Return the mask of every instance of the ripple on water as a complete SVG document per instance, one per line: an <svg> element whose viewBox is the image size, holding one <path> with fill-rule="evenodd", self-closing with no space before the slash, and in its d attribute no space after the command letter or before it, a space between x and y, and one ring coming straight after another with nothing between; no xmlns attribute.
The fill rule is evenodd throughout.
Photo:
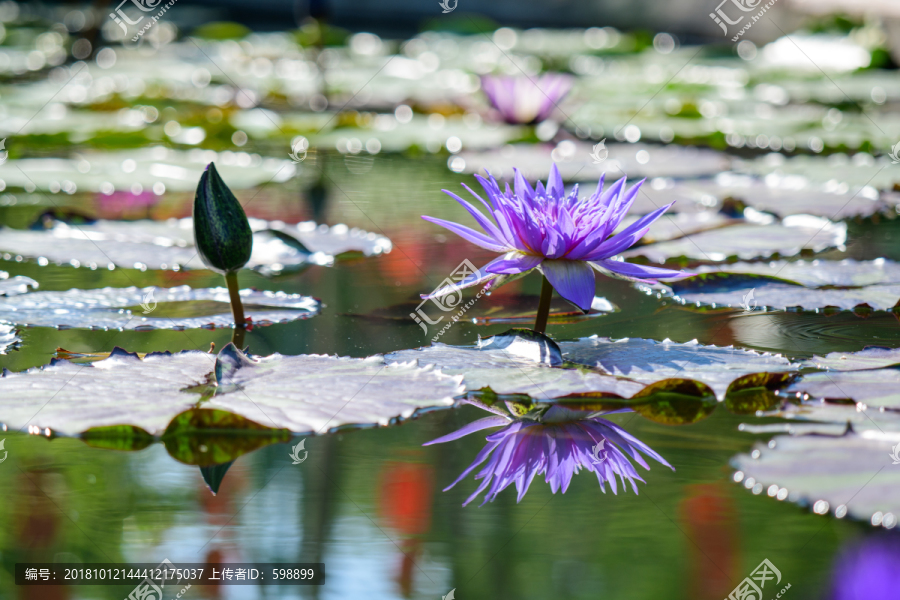
<svg viewBox="0 0 900 600"><path fill-rule="evenodd" d="M736 343L762 350L781 352L793 357L806 357L813 354L824 354L837 351L857 351L869 346L900 347L900 321L891 313L879 313L863 318L847 312L826 316L822 314L806 313L775 312L735 316L729 323Z"/></svg>

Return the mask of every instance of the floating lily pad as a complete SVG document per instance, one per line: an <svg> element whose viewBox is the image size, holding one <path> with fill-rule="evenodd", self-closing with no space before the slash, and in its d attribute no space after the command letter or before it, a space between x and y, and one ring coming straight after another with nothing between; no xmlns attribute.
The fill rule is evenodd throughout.
<svg viewBox="0 0 900 600"><path fill-rule="evenodd" d="M783 156L763 157L750 161L742 162L736 171L766 177L774 172L780 176L790 175L803 178L812 185L825 185L831 182L859 187L868 186L881 190L891 189L898 178L897 170L893 166L889 157L885 156L876 159L863 153L852 158L844 154L835 154L827 157L802 155L785 159Z"/></svg>
<svg viewBox="0 0 900 600"><path fill-rule="evenodd" d="M878 369L900 365L900 349L894 348L871 347L857 352L837 352L829 353L825 357L817 356L803 362L801 366L837 371L851 371L871 369Z"/></svg>
<svg viewBox="0 0 900 600"><path fill-rule="evenodd" d="M452 405L455 397L464 392L459 378L410 364L393 364L378 356L362 359L316 355L284 356L277 354L267 357L250 359L229 344L220 352L216 365L217 390L213 398L203 406L232 412L263 424L302 433L322 433L347 425L387 425L393 420L411 417L419 408Z"/></svg>
<svg viewBox="0 0 900 600"><path fill-rule="evenodd" d="M815 435L777 436L766 445L757 444L752 454L741 454L732 459L731 464L737 471L734 479L756 494L766 493L781 500L789 500L811 508L817 514L832 513L841 518L846 515L878 525L893 527L900 512L900 471L892 465L892 447L900 441L899 434L861 435L853 432L840 436Z"/></svg>
<svg viewBox="0 0 900 600"><path fill-rule="evenodd" d="M881 258L870 261L859 261L848 259L839 261L819 260L776 261L756 263L737 263L726 265L703 265L694 270L699 273L723 272L734 273L743 273L776 277L810 287L830 286L835 287L859 287L880 284L900 284L900 263Z"/></svg>
<svg viewBox="0 0 900 600"><path fill-rule="evenodd" d="M38 282L30 278L22 276L9 277L8 273L0 271L0 297L7 296L11 296L28 292L29 288L36 289L39 287Z"/></svg>
<svg viewBox="0 0 900 600"><path fill-rule="evenodd" d="M483 150L496 148L517 139L521 139L529 133L529 128L495 123L485 124L477 120L467 125L461 117L455 116L444 119L437 117L430 119L424 116L416 116L408 123L400 124L392 114L381 114L372 119L371 126L336 129L324 134L311 136L310 143L316 147L336 149L345 154L349 151L367 153L367 149L384 152L399 152L414 147L436 151L448 146L448 140L456 139L462 148Z"/></svg>
<svg viewBox="0 0 900 600"><path fill-rule="evenodd" d="M502 323L531 325L535 319L539 297L525 294L517 294L513 296L489 296L490 300L476 303L465 313L466 319L477 325L503 324ZM619 309L604 297L594 297L590 311L586 314L579 309L574 309L572 304L558 296L553 296L548 323L560 324L577 322L614 312ZM440 310L427 303L423 306L421 302L408 302L372 311L365 315L352 314L353 316L374 319L401 320L409 324L413 323L410 314L421 308L433 320L439 323L429 330L436 332L445 325L447 316L438 320ZM449 312L450 318L457 313Z"/></svg>
<svg viewBox="0 0 900 600"><path fill-rule="evenodd" d="M695 380L708 385L719 399L723 399L734 383L744 376L765 373L780 379L780 374L794 370L798 367L780 355L733 348L701 345L696 340L686 343L627 338L618 340L593 336L574 342L561 342L560 347L567 360L600 368L613 375L625 377L647 384L673 378ZM753 385L765 385L764 380ZM733 391L746 385L738 385Z"/></svg>
<svg viewBox="0 0 900 600"><path fill-rule="evenodd" d="M858 371L844 371L812 373L804 375L785 390L788 393L802 393L816 399L835 400L851 400L872 407L887 407L900 409L900 370L889 368Z"/></svg>
<svg viewBox="0 0 900 600"><path fill-rule="evenodd" d="M708 195L720 203L728 198L735 199L757 210L771 213L781 218L797 214L809 214L837 221L852 217L867 217L893 209L893 204L885 200L873 186L851 187L835 183L814 185L799 176L770 174L764 179L725 172L714 179L677 183L672 190L664 190L658 195L668 202L670 195L701 199Z"/></svg>
<svg viewBox="0 0 900 600"><path fill-rule="evenodd" d="M574 394L594 393L615 398L629 398L644 388L643 384L597 373L571 369L555 368L538 360L545 354L538 346L523 340L518 343L534 348L531 356L514 347L497 347L492 344L482 348L458 347L437 343L429 347L386 354L384 359L389 363L401 363L412 361L421 366L432 365L446 374L463 375L463 382L467 390L474 391L490 388L495 394L526 394L537 400L549 400Z"/></svg>
<svg viewBox="0 0 900 600"><path fill-rule="evenodd" d="M169 428L176 416L197 407L228 412L266 427L304 433L321 433L350 425L382 425L414 415L417 409L452 405L455 397L464 392L459 378L409 364L388 364L379 356L362 359L312 355L249 358L229 343L217 356L197 351L146 355L143 359L118 349L104 360L80 365L64 360L20 373L5 372L0 379L0 421L12 429L35 427L68 436L89 431L96 436L100 428L138 428L151 435L171 434Z"/></svg>
<svg viewBox="0 0 900 600"><path fill-rule="evenodd" d="M137 183L145 190L151 190L160 182L168 192L193 192L204 169L211 162L216 162L222 168L227 167L229 187L234 190L248 189L270 182L283 182L291 179L297 172L297 165L288 158L266 158L246 153L220 153L210 150L183 151L156 147L147 149L100 153L86 152L74 158L28 158L8 160L1 175L8 187L58 192L61 188L70 194L76 191L109 192L116 190L133 190Z"/></svg>
<svg viewBox="0 0 900 600"><path fill-rule="evenodd" d="M205 269L193 245L192 219L161 221L102 221L78 226L57 222L50 229L41 231L5 229L0 237L0 253L44 259L49 262L76 266L136 268L143 270L188 269ZM254 231L253 253L247 266L267 275L279 273L311 264L328 265L341 253L359 252L367 256L390 252L392 245L386 237L342 225L326 226L308 222L292 225L253 219L250 224Z"/></svg>
<svg viewBox="0 0 900 600"><path fill-rule="evenodd" d="M16 329L10 325L0 324L0 355L5 355L11 350L17 347L21 342L20 338L18 337Z"/></svg>
<svg viewBox="0 0 900 600"><path fill-rule="evenodd" d="M737 263L729 265L701 266L696 269L700 276L657 287L670 290L678 301L696 305L739 307L753 309L766 307L780 309L797 307L809 310L831 307L848 310L863 306L876 310L891 310L900 300L900 265L892 261L879 259L872 261L777 261L766 263Z"/></svg>
<svg viewBox="0 0 900 600"><path fill-rule="evenodd" d="M39 327L146 330L232 327L233 323L228 290L224 288L192 289L188 285L172 288L147 287L109 288L86 290L74 289L63 292L51 291L34 292L7 298L0 298L0 322ZM315 299L302 295L246 289L240 291L246 314L254 326L286 322L310 317L318 312L320 305Z"/></svg>
<svg viewBox="0 0 900 600"><path fill-rule="evenodd" d="M148 355L143 360L119 349L105 360L89 364L76 364L66 361L55 361L47 366L17 373L6 372L0 379L0 421L9 428L22 430L31 425L63 434L77 434L93 428L126 425L138 427L152 435L161 434L176 415L195 406L200 401L201 395L181 391L205 382L215 366L215 356L197 351Z"/></svg>
<svg viewBox="0 0 900 600"><path fill-rule="evenodd" d="M483 174L486 170L498 178L512 179L514 167L530 180L539 179L546 180L550 172L551 165L555 162L564 180L593 181L596 187L596 181L603 173L607 173L607 178L617 179L626 175L631 179L647 177L675 177L684 178L713 175L729 170L732 160L726 155L712 150L674 146L649 146L645 144L606 144L608 157L597 163L592 157L593 145L583 142L566 141L558 145L507 145L499 150L462 152L450 162L450 167L459 172Z"/></svg>
<svg viewBox="0 0 900 600"><path fill-rule="evenodd" d="M731 224L741 223L741 220L728 217L720 212L712 211L705 211L701 212L683 212L670 215L665 214L651 224L648 231L641 241L646 244L676 239L725 226ZM637 214L624 218L617 231L629 226L640 218Z"/></svg>
<svg viewBox="0 0 900 600"><path fill-rule="evenodd" d="M721 261L733 256L741 259L762 258L778 254L782 256L793 256L804 250L816 252L831 248L842 248L846 240L847 224L831 222L814 216L799 215L784 219L781 223L765 225L739 224L702 232L675 240L633 248L623 253L624 258L642 256L653 262L662 263L671 258L687 257L691 259L709 261Z"/></svg>

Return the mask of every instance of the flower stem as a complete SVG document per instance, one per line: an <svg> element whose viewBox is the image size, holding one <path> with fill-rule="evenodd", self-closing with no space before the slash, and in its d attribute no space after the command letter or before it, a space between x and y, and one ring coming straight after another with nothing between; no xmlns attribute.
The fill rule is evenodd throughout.
<svg viewBox="0 0 900 600"><path fill-rule="evenodd" d="M553 289L552 286L544 275L543 280L537 315L534 327L534 331L538 333L544 334L548 320Z"/></svg>
<svg viewBox="0 0 900 600"><path fill-rule="evenodd" d="M229 293L232 312L235 323L235 328L232 341L238 348L242 348L238 344L243 342L246 322L242 302L239 296L239 289L236 271L225 274L225 279Z"/></svg>

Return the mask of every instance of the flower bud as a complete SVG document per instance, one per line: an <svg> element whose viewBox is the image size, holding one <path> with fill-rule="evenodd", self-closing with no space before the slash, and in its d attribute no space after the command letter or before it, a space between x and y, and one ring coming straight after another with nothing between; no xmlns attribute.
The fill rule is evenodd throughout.
<svg viewBox="0 0 900 600"><path fill-rule="evenodd" d="M211 270L220 274L235 272L245 265L251 257L253 240L249 222L241 205L219 175L213 163L210 163L202 175L198 185L193 208L193 218L195 245L204 264Z"/></svg>

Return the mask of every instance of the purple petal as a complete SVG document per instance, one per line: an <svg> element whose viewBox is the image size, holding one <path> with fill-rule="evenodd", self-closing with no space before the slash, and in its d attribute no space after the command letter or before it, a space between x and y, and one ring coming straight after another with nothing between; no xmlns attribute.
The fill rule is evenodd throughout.
<svg viewBox="0 0 900 600"><path fill-rule="evenodd" d="M693 273L650 266L640 265L634 263L612 260L600 260L592 263L600 269L615 274L620 278L647 283L656 283L656 279L682 279L696 275Z"/></svg>
<svg viewBox="0 0 900 600"><path fill-rule="evenodd" d="M595 293L595 277L592 269L586 262L566 260L545 260L541 265L542 271L556 291L564 298L585 311L590 309Z"/></svg>
<svg viewBox="0 0 900 600"><path fill-rule="evenodd" d="M543 262L543 257L534 255L516 254L515 256L492 262L489 268L489 273L504 274L517 274L526 272L535 268Z"/></svg>
<svg viewBox="0 0 900 600"><path fill-rule="evenodd" d="M559 199L563 198L565 194L563 182L560 174L557 165L553 162L550 172L546 188L548 193L553 197Z"/></svg>
<svg viewBox="0 0 900 600"><path fill-rule="evenodd" d="M493 279L498 276L485 270L503 258L499 257L481 268L476 272L453 284L440 287L429 294L423 294L419 296L423 299L430 299L442 297L452 293L456 293L463 289L468 288Z"/></svg>
<svg viewBox="0 0 900 600"><path fill-rule="evenodd" d="M505 252L509 249L496 240L463 225L432 217L426 216L422 216L423 219L443 227L455 233L461 237L483 248L497 252Z"/></svg>
<svg viewBox="0 0 900 600"><path fill-rule="evenodd" d="M509 424L509 419L502 416L492 416L477 420L469 424L454 432L423 444L425 446L452 441L481 430L493 427L504 426Z"/></svg>

